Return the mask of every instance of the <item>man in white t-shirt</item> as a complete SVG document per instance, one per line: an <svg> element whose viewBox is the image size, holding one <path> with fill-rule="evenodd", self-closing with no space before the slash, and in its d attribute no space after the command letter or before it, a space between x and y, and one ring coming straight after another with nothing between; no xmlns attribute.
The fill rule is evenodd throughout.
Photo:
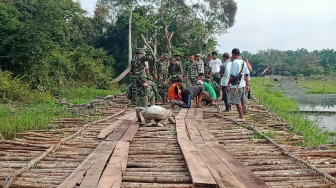
<svg viewBox="0 0 336 188"><path fill-rule="evenodd" d="M220 78L219 74L220 70L220 66L222 65L222 61L219 59L217 59L217 52L212 52L212 56L213 58L210 62L209 68L210 66L211 68L211 70L213 74L213 79L219 86L220 84Z"/></svg>

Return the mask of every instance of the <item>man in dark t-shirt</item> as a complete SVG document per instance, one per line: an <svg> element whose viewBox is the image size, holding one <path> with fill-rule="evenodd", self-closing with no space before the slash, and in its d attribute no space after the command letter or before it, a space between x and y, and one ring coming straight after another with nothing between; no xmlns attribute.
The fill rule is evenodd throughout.
<svg viewBox="0 0 336 188"><path fill-rule="evenodd" d="M202 92L206 90L204 89L203 85L203 82L197 85L188 87L182 91L182 100L184 104L183 107L186 108L190 108L191 106L191 100L194 100L196 98L197 107L202 107Z"/></svg>

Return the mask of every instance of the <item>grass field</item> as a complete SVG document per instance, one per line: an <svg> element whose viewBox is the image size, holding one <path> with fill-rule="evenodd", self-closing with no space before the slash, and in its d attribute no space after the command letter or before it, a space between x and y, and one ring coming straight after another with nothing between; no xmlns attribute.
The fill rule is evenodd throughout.
<svg viewBox="0 0 336 188"><path fill-rule="evenodd" d="M308 89L307 94L336 94L336 81L334 80L329 80L325 81L323 80L320 80L316 81L299 81L298 84L304 88Z"/></svg>
<svg viewBox="0 0 336 188"><path fill-rule="evenodd" d="M294 114L290 112L298 110L298 106L294 100L286 98L282 92L273 90L274 83L268 79L262 78L251 78L251 85L252 91L264 106L268 108L272 111L277 113L281 117L285 119L288 123L294 126L294 132L300 131L304 134L304 138L305 142L301 146L308 146L328 144L329 140L329 137L326 132L307 119L304 115Z"/></svg>
<svg viewBox="0 0 336 188"><path fill-rule="evenodd" d="M72 114L67 110L67 106L64 106L57 103L57 99L55 98L48 102L39 103L17 104L4 104L0 105L0 132L5 138L9 139L17 137L19 133L29 130L38 130L45 129L50 122L53 118L61 118L76 117L76 115ZM117 87L112 90L101 90L84 87L80 88L68 88L60 90L59 97L66 98L67 101L74 104L79 104L88 103L92 100L100 97L104 97L108 95L112 95L119 94L123 92L123 87Z"/></svg>

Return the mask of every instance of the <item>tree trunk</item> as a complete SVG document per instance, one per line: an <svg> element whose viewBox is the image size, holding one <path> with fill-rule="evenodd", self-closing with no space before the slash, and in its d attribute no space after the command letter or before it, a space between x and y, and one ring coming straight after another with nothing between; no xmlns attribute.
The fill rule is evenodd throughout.
<svg viewBox="0 0 336 188"><path fill-rule="evenodd" d="M168 28L169 27L165 26L165 36L167 40L167 44L168 54L170 57L172 53L172 47L171 40L174 34L174 32L170 33L168 32Z"/></svg>
<svg viewBox="0 0 336 188"><path fill-rule="evenodd" d="M154 62L157 62L157 46L156 37L154 40L154 44L150 44L147 38L146 39L142 33L141 37L142 36L144 42L151 52L152 56L154 60Z"/></svg>
<svg viewBox="0 0 336 188"><path fill-rule="evenodd" d="M127 69L111 82L116 83L118 82L123 78L129 73L131 69L132 53L132 35L131 31L132 27L132 15L133 11L132 8L132 4L130 5L130 9L129 26L129 38L128 42L129 48L129 52L128 65Z"/></svg>

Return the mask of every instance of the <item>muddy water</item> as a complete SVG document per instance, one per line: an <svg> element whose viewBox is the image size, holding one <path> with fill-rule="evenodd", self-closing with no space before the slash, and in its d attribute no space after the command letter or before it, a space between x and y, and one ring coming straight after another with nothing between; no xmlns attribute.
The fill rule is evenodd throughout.
<svg viewBox="0 0 336 188"><path fill-rule="evenodd" d="M300 110L305 111L321 111L336 112L336 94L305 94L306 90L297 85L295 81L283 81L279 82L275 88L277 90L285 92L286 97L293 99L299 103ZM326 128L332 131L336 131L336 115L331 115L326 114L320 115L311 115L307 117L318 125Z"/></svg>

